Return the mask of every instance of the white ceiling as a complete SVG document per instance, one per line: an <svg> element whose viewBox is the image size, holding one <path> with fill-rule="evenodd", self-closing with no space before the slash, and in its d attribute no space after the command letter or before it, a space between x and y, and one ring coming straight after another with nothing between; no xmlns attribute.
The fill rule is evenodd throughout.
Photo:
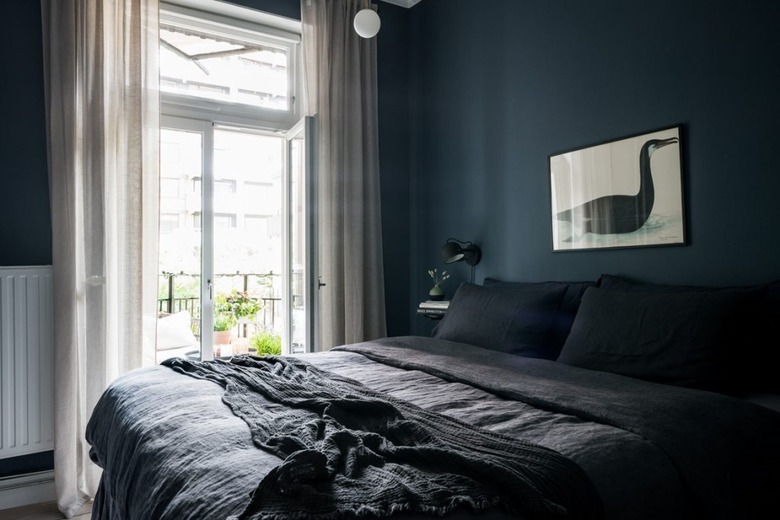
<svg viewBox="0 0 780 520"><path fill-rule="evenodd" d="M409 8L420 2L422 0L382 0L382 1L396 5L404 7Z"/></svg>

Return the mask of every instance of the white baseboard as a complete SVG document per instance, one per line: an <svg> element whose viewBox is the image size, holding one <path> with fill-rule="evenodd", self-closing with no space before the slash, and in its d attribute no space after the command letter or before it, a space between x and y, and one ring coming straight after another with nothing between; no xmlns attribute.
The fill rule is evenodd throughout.
<svg viewBox="0 0 780 520"><path fill-rule="evenodd" d="M51 502L56 500L56 494L54 480L54 471L44 471L16 476L0 478L0 510L44 502Z"/></svg>

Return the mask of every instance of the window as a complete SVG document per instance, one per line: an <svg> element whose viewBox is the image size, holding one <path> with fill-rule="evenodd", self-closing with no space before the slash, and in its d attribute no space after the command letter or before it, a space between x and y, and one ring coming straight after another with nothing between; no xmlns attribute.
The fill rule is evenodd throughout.
<svg viewBox="0 0 780 520"><path fill-rule="evenodd" d="M218 101L231 102L278 110L289 110L291 102L289 73L290 51L287 47L264 43L237 42L228 36L215 36L204 30L185 29L172 24L161 24L160 32L161 88L164 92L175 93Z"/></svg>
<svg viewBox="0 0 780 520"><path fill-rule="evenodd" d="M206 118L213 118L215 110L223 121L251 121L256 126L259 120L265 128L288 130L300 117L299 103L300 91L300 24L296 22L289 24L282 19L247 9L215 2L204 3L197 0L189 0L192 5L220 10L220 13L202 11L165 3L161 4L160 33L160 81L164 113L189 117L198 111ZM277 26L261 25L264 22L273 22ZM254 23L252 17L262 23Z"/></svg>
<svg viewBox="0 0 780 520"><path fill-rule="evenodd" d="M225 316L219 302L234 288L252 288L251 296L277 302L251 322L243 323L232 340L217 339L211 334L200 334L199 341L203 359L245 352L253 335L262 332L282 336L285 352L300 352L314 344L303 331L306 309L290 304L302 302L300 272L295 283L289 283L292 261L297 261L290 244L302 242L298 236L305 227L289 225L291 210L301 211L300 205L291 205L292 184L302 185L306 169L293 170L292 150L291 139L302 142L302 126L299 122L300 60L300 22L293 29L286 20L271 17L275 26L263 25L259 12L211 0L176 0L176 5L161 4L160 63L162 120L161 143L160 271L177 274L177 292L170 297L191 299L191 314L199 323L199 331L211 331ZM178 5L184 2L198 10Z"/></svg>

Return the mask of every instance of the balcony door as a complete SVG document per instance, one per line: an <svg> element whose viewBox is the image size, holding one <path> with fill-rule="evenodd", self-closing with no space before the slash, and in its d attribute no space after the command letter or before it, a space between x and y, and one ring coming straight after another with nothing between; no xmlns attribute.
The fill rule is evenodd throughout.
<svg viewBox="0 0 780 520"><path fill-rule="evenodd" d="M243 353L273 354L309 351L313 347L312 264L308 258L312 251L310 181L307 177L306 126L300 120L302 92L301 23L223 2L200 2L197 10L174 3L160 2L160 74L162 122L161 161L160 268L159 309L167 321L158 320L158 358L183 355L208 359ZM160 329L168 334L161 352Z"/></svg>
<svg viewBox="0 0 780 520"><path fill-rule="evenodd" d="M285 267L284 292L290 296L285 302L285 312L289 319L285 324L283 344L290 346L290 353L302 353L316 350L316 328L315 297L319 286L313 252L317 250L314 216L316 212L316 188L314 172L313 133L314 117L305 117L286 134L285 174L284 215L284 263Z"/></svg>
<svg viewBox="0 0 780 520"><path fill-rule="evenodd" d="M312 291L313 280L311 202L311 154L307 153L307 126L303 121L285 135L246 127L217 125L209 121L176 117L164 117L161 142L160 312L189 318L195 344L188 350L177 349L174 354L209 359L245 353L272 354L310 351L314 345Z"/></svg>

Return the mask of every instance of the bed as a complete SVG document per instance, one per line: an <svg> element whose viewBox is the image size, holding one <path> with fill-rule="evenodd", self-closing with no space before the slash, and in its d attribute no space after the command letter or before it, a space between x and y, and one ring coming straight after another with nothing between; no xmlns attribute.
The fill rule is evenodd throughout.
<svg viewBox="0 0 780 520"><path fill-rule="evenodd" d="M765 518L780 489L780 389L773 373L777 339L765 339L780 314L780 286L777 282L746 287L703 288L645 284L605 274L595 282L514 283L488 279L481 285L461 284L432 336L391 337L293 357L237 357L205 363L177 358L123 375L106 390L93 412L86 432L91 458L104 470L92 514L94 519L427 518L595 518L618 519Z"/></svg>

